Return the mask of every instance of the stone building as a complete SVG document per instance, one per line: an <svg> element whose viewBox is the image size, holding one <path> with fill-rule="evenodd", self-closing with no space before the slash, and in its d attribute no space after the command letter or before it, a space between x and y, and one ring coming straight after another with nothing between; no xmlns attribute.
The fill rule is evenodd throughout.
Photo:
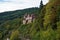
<svg viewBox="0 0 60 40"><path fill-rule="evenodd" d="M25 14L23 18L23 24L28 24L34 21L35 17L35 15L33 14Z"/></svg>

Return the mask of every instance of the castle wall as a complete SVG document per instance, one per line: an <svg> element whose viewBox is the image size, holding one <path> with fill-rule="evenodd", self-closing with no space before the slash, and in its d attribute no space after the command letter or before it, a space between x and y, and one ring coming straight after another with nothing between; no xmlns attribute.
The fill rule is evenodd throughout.
<svg viewBox="0 0 60 40"><path fill-rule="evenodd" d="M26 24L26 20L23 20L23 24Z"/></svg>
<svg viewBox="0 0 60 40"><path fill-rule="evenodd" d="M27 14L29 15L25 15L24 18L26 20L23 20L23 24L28 24L32 22L33 22L34 17L33 16L35 15L30 14L32 15Z"/></svg>

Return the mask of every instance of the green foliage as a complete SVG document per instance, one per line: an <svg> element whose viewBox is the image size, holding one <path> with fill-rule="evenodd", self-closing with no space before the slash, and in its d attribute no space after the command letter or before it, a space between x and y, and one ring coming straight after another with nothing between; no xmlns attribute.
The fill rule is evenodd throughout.
<svg viewBox="0 0 60 40"><path fill-rule="evenodd" d="M2 32L0 32L0 40L2 37Z"/></svg>
<svg viewBox="0 0 60 40"><path fill-rule="evenodd" d="M58 25L57 30L57 40L59 40L60 38L60 21L58 22L57 23L57 27Z"/></svg>
<svg viewBox="0 0 60 40"><path fill-rule="evenodd" d="M44 19L44 27L48 27L50 24L52 27L56 26L57 18L57 16L58 12L57 14L58 10L57 11L58 7L59 5L60 7L60 5L57 4L59 4L59 0L57 0L53 1L55 0L51 1L46 5L46 11Z"/></svg>
<svg viewBox="0 0 60 40"><path fill-rule="evenodd" d="M41 31L40 34L40 40L56 40L56 32L51 29L49 29L45 31Z"/></svg>
<svg viewBox="0 0 60 40"><path fill-rule="evenodd" d="M19 31L17 30L14 31L13 30L10 38L10 40L18 40L19 35Z"/></svg>
<svg viewBox="0 0 60 40"><path fill-rule="evenodd" d="M6 37L9 37L10 38L10 40L27 40L27 39L30 39L30 40L60 40L60 1L59 0L50 0L49 3L41 8L40 8L40 10L38 11L39 10L34 8L33 9L24 9L24 10L21 10L20 11L18 10L18 11L14 11L14 12L7 12L8 14L5 14L3 13L3 14L1 14L2 19L7 18L6 20L3 21L4 20L0 21L0 22L4 22L0 25L0 38L1 40L5 40L6 39ZM29 24L22 24L23 17L24 13L34 13L39 15L36 15L36 17L32 23ZM53 30L52 28L56 28L57 27L57 29ZM10 16L13 20L10 20ZM42 6L42 1L40 6ZM35 11L33 11L34 9ZM37 11L39 12L37 13ZM9 13L11 13L10 15ZM20 17L20 15L22 16ZM9 18L9 20L7 20ZM3 16L3 15L5 15ZM18 17L16 18L16 17ZM21 14L20 14L21 13ZM7 21L6 20L7 20Z"/></svg>

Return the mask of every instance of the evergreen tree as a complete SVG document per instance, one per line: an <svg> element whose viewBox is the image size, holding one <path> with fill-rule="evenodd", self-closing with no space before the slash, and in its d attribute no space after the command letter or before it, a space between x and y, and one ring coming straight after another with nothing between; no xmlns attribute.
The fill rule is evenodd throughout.
<svg viewBox="0 0 60 40"><path fill-rule="evenodd" d="M43 8L43 1L41 0L39 8L38 13L40 13L42 8Z"/></svg>
<svg viewBox="0 0 60 40"><path fill-rule="evenodd" d="M46 11L46 6L44 6L41 11L39 15L40 20L39 18L40 23L40 27L44 29L43 22L44 24L44 18Z"/></svg>
<svg viewBox="0 0 60 40"><path fill-rule="evenodd" d="M41 10L43 7L43 1L41 0L40 5Z"/></svg>
<svg viewBox="0 0 60 40"><path fill-rule="evenodd" d="M43 28L43 22L44 18L43 20L45 13L45 6L43 5L43 1L41 0L40 5L39 12L38 16L39 14L38 18L38 22L40 26L40 29Z"/></svg>

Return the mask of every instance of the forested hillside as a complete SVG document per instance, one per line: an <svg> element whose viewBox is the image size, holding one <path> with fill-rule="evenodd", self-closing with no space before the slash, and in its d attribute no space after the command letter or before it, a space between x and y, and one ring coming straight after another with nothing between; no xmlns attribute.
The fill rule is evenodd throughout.
<svg viewBox="0 0 60 40"><path fill-rule="evenodd" d="M16 18L23 17L24 14L29 13L27 14L36 13L38 9L37 7L33 7L35 8L30 8L19 10L6 12L0 13L0 24L8 20L12 20Z"/></svg>
<svg viewBox="0 0 60 40"><path fill-rule="evenodd" d="M19 10L18 11L14 11L14 12L8 12L7 13L6 12L1 14L0 16L3 18L2 20L4 20L5 15L6 16L6 19L7 21L4 21L5 22L0 25L0 40L7 40L8 38L9 40L60 40L60 0L49 0L49 2L46 5L43 5L43 2L41 1L41 3L40 3L40 8L37 8L35 9L34 8L32 10L21 10L22 12L21 14ZM30 14L30 13L33 14L34 13L35 14L35 18L34 21L28 24L23 24L22 20L23 21L23 17L25 13L29 13ZM11 16L13 20L10 19ZM7 15L9 15L8 17ZM16 14L17 16L15 16ZM15 18L13 18L14 16ZM15 14L15 13L17 13ZM17 17L17 16L19 16ZM18 14L18 15L17 14ZM23 16L22 16L23 15ZM21 17L20 16L21 16ZM9 18L9 19L8 19Z"/></svg>

